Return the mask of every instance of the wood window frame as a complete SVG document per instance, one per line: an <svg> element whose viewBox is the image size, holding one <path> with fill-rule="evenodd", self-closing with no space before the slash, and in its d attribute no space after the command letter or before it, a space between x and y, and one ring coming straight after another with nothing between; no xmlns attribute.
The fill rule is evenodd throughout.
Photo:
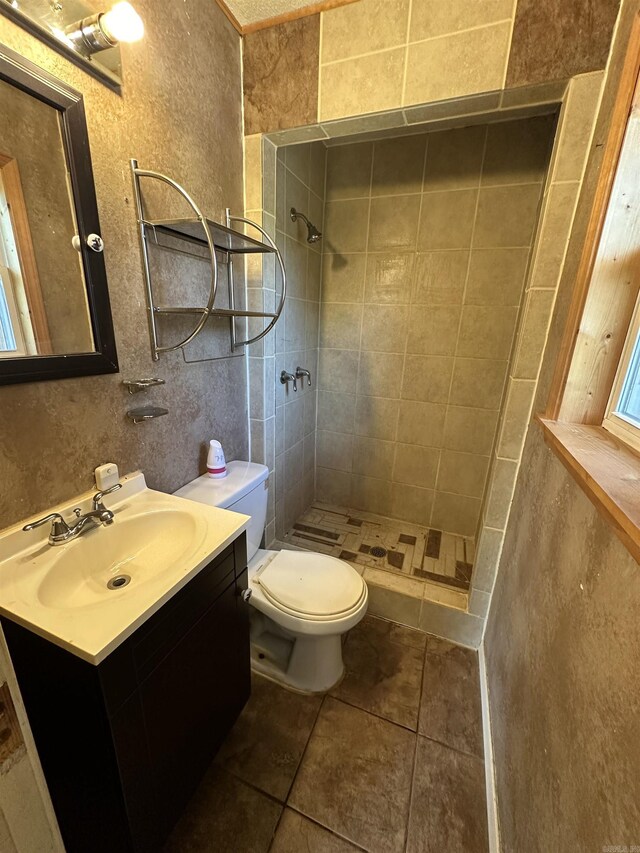
<svg viewBox="0 0 640 853"><path fill-rule="evenodd" d="M15 239L27 302L38 354L45 355L53 353L45 306L27 212L18 163L16 159L0 152L0 170L5 191L11 224Z"/></svg>
<svg viewBox="0 0 640 853"><path fill-rule="evenodd" d="M634 19L624 61L583 249L545 413L538 417L546 441L635 558L640 563L640 452L603 426L638 299L637 256L634 261L631 279L621 275L614 281L609 277L595 275L602 245L605 258L606 244L603 239L605 223L608 214L626 132L631 114L640 112L640 12Z"/></svg>

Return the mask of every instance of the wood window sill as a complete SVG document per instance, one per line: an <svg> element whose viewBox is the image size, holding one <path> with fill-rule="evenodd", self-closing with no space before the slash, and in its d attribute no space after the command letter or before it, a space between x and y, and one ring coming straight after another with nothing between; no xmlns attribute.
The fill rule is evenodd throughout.
<svg viewBox="0 0 640 853"><path fill-rule="evenodd" d="M565 423L538 417L544 433L545 440L600 512L614 528L616 533L636 560L640 563L640 458L626 445L602 427L581 424Z"/></svg>

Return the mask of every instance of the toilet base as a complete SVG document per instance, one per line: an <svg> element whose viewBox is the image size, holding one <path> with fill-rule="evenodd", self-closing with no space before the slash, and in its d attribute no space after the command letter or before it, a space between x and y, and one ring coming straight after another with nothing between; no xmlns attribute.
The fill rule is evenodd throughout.
<svg viewBox="0 0 640 853"><path fill-rule="evenodd" d="M261 613L255 611L251 615L251 663L254 670L296 691L307 693L320 693L327 692L343 678L344 670L342 655L342 638L340 634L323 636L308 636L294 635L281 627Z"/></svg>

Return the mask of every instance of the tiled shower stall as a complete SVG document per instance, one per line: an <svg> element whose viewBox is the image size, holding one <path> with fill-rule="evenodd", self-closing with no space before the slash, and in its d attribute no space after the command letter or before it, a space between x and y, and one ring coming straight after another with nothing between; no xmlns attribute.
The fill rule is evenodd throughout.
<svg viewBox="0 0 640 853"><path fill-rule="evenodd" d="M354 138L326 135L325 140L284 145L286 135L247 137L247 215L260 220L281 247L287 268L287 307L276 334L249 353L253 459L266 462L274 474L266 542L283 541L349 559L368 579L372 611L473 645L478 641L489 602L563 255L564 240L573 216L582 166L567 157L565 139L579 137L585 151L601 75L586 75L571 82L558 114L557 102L515 112L388 130ZM284 387L277 380L282 369L293 373L297 365L312 370L313 386ZM324 232L319 244L306 243L306 227L288 218L293 205Z"/></svg>

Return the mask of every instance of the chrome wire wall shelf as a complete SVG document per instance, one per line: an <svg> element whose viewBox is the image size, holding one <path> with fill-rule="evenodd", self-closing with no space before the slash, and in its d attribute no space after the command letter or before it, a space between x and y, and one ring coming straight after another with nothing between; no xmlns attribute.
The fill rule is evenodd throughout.
<svg viewBox="0 0 640 853"><path fill-rule="evenodd" d="M198 335L211 317L230 318L231 351L234 351L261 339L272 329L282 313L286 296L286 272L280 252L272 239L260 225L243 217L234 216L226 209L226 226L205 217L189 194L174 180L160 173L139 168L137 160L131 160L135 202L140 238L153 360L157 362L160 354L182 349ZM157 305L154 298L149 256L149 239L162 248L159 236L165 235L184 244L180 252L202 259L203 254L189 252L189 245L208 251L211 267L210 291L206 306L169 306ZM234 255L257 254L275 254L280 269L282 286L277 308L274 312L249 311L235 307L233 260ZM179 193L193 211L193 218L162 220L146 219L139 180L144 177L158 180L167 184ZM170 346L160 346L158 342L157 316L172 315L193 315L199 317L194 327L184 339ZM237 336L236 318L262 318L269 321L258 335L240 341ZM219 253L228 269L228 308L216 308L216 298L218 287ZM255 239L233 229L232 223L242 223L255 228L263 239Z"/></svg>

